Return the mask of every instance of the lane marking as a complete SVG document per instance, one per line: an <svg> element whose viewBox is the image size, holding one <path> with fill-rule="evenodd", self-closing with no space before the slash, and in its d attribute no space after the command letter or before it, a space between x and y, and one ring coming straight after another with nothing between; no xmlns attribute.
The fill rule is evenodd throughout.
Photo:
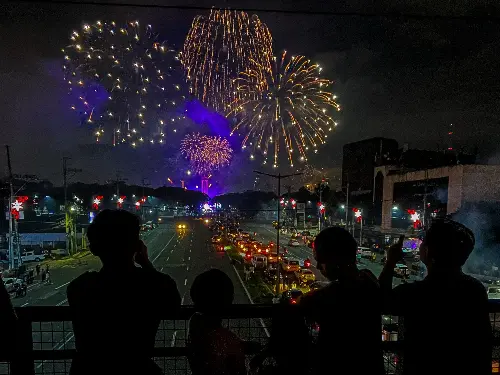
<svg viewBox="0 0 500 375"><path fill-rule="evenodd" d="M167 257L166 261L168 262L170 257Z"/></svg>
<svg viewBox="0 0 500 375"><path fill-rule="evenodd" d="M171 253L173 253L173 249L172 248Z"/></svg>
<svg viewBox="0 0 500 375"><path fill-rule="evenodd" d="M186 271L189 271L189 266L187 266L186 269Z"/></svg>
<svg viewBox="0 0 500 375"><path fill-rule="evenodd" d="M163 248L156 256L153 260L152 263L154 263L167 247L176 235L175 233Z"/></svg>
<svg viewBox="0 0 500 375"><path fill-rule="evenodd" d="M68 299L66 299L56 304L56 306L60 306L66 303L67 301L68 303Z"/></svg>
<svg viewBox="0 0 500 375"><path fill-rule="evenodd" d="M188 261L192 260L191 259L191 257L188 257Z"/></svg>
<svg viewBox="0 0 500 375"><path fill-rule="evenodd" d="M251 304L254 304L254 302L249 293L249 292L239 274L234 264L231 264L235 273L247 296ZM259 318L260 323L265 333L268 338L270 337L270 334L267 328L264 323L264 322L262 318ZM228 256L226 252L226 254L229 259L229 254Z"/></svg>
<svg viewBox="0 0 500 375"><path fill-rule="evenodd" d="M55 288L55 290L57 290L69 284L71 281L68 282L63 284Z"/></svg>
<svg viewBox="0 0 500 375"><path fill-rule="evenodd" d="M62 340L61 340L53 346L52 350L59 350L63 348L68 342L74 338L74 333L69 332ZM48 360L43 360L37 367L37 369L43 366Z"/></svg>
<svg viewBox="0 0 500 375"><path fill-rule="evenodd" d="M175 345L176 338L177 332L178 331L174 331L171 342L171 347L174 347Z"/></svg>
<svg viewBox="0 0 500 375"><path fill-rule="evenodd" d="M188 285L187 284L187 277L184 282L184 286Z"/></svg>
<svg viewBox="0 0 500 375"><path fill-rule="evenodd" d="M30 303L28 302L27 302L22 305L20 306L23 307L24 307L28 305Z"/></svg>

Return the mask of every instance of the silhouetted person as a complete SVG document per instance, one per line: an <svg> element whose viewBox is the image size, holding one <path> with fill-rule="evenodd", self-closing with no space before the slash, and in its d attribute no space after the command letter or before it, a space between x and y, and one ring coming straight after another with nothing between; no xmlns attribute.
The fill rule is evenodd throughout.
<svg viewBox="0 0 500 375"><path fill-rule="evenodd" d="M35 268L36 270L36 276L38 277L40 274L40 266L38 263Z"/></svg>
<svg viewBox="0 0 500 375"><path fill-rule="evenodd" d="M105 210L98 214L88 229L87 235L91 252L101 259L103 266L99 272L86 272L71 282L67 289L68 301L71 309L77 353L71 368L71 374L156 374L162 373L151 358L156 333L163 313L180 307L180 298L175 282L168 276L155 270L148 258L147 249L139 237L140 225L138 216L123 210ZM141 266L137 267L133 260Z"/></svg>
<svg viewBox="0 0 500 375"><path fill-rule="evenodd" d="M318 348L311 360L317 367L315 372L324 374L375 375L384 374L383 359L381 348L381 322L380 289L375 276L366 270L359 270L356 266L357 243L349 232L339 227L329 227L320 232L314 241L313 252L319 270L332 282L328 285L300 298L299 305L308 319L319 324Z"/></svg>
<svg viewBox="0 0 500 375"><path fill-rule="evenodd" d="M189 324L188 344L189 354L188 358L193 375L246 375L245 359L242 341L230 330L222 326L221 313L232 304L234 297L234 287L230 278L223 271L213 269L196 276L190 291L191 298L197 312L191 318Z"/></svg>
<svg viewBox="0 0 500 375"><path fill-rule="evenodd" d="M311 338L303 316L297 306L291 306L289 301L283 300L276 306L276 310L272 320L271 333L268 343L261 352L254 356L250 362L250 367L253 371L258 370L259 374L290 375L302 375L307 374L311 366L310 358L311 352ZM291 347L298 348L301 358L297 359L297 350L290 349Z"/></svg>
<svg viewBox="0 0 500 375"><path fill-rule="evenodd" d="M463 225L448 219L441 219L434 222L426 233L420 248L420 258L427 268L428 274L423 280L398 286L392 289L393 268L402 257L402 245L401 241L389 249L386 264L380 276L380 283L388 302L392 305L395 314L403 316L404 351L403 364L404 375L445 374L481 375L491 374L491 328L488 310L488 300L486 290L480 282L462 272L462 267L473 250L475 242L473 233Z"/></svg>
<svg viewBox="0 0 500 375"><path fill-rule="evenodd" d="M17 324L17 316L11 302L10 296L5 287L3 280L0 277L0 320L2 323L2 340L0 340L0 352L4 353L13 354L14 350L16 347L15 343L16 343L15 339L17 338L16 332Z"/></svg>

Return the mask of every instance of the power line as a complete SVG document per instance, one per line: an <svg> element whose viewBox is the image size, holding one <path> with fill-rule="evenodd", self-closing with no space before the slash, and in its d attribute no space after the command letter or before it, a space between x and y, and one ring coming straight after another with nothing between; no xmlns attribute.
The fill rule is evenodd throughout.
<svg viewBox="0 0 500 375"><path fill-rule="evenodd" d="M371 18L398 18L405 19L446 21L457 20L461 21L488 22L496 22L500 21L500 16L482 15L451 15L406 13L398 12L364 12L354 11L350 12L334 11L295 9L262 8L240 7L227 7L228 9L250 13L254 12L263 13L273 13L297 15L318 16L333 16ZM205 11L213 9L227 9L224 7L216 7L198 6L133 3L112 3L100 1L56 0L8 0L9 2L18 4L21 3L46 4L77 5L142 8L155 9L186 10Z"/></svg>

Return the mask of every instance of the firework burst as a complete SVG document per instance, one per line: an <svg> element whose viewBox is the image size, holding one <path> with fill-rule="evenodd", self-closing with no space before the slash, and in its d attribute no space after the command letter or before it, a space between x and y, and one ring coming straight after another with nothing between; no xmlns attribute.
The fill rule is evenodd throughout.
<svg viewBox="0 0 500 375"><path fill-rule="evenodd" d="M190 162L192 170L200 176L207 176L213 172L229 164L231 159L233 150L226 139L219 137L201 135L198 133L193 133L185 136L181 143L181 154L187 158Z"/></svg>
<svg viewBox="0 0 500 375"><path fill-rule="evenodd" d="M91 126L97 141L108 140L114 144L127 143L135 147L145 143L164 143L167 131L176 131L177 124L185 117L176 110L185 98L181 91L182 69L177 53L158 37L152 30L151 25L141 27L138 21L129 22L121 26L114 22L104 22L98 21L93 24L84 24L81 30L72 32L69 45L63 49L64 59L63 69L72 102L71 108L79 113L82 122Z"/></svg>
<svg viewBox="0 0 500 375"><path fill-rule="evenodd" d="M317 152L318 146L326 142L327 135L337 124L331 116L332 112L341 110L334 94L329 91L332 82L320 76L321 69L319 65L313 64L305 56L295 56L288 58L285 51L280 58L272 57L266 65L258 61L251 61L252 67L241 73L236 82L238 95L230 105L227 117L235 117L237 121L232 133L244 134L242 148L250 147L264 155L264 163L267 163L268 156L273 156L273 166L278 167L280 150L284 149L291 166L293 167L294 160L307 161L307 151ZM254 158L253 152L249 158Z"/></svg>
<svg viewBox="0 0 500 375"><path fill-rule="evenodd" d="M191 86L191 92L200 100L217 111L224 112L237 95L234 85L234 80L240 72L247 70L250 60L258 61L264 64L272 55L272 37L266 25L255 15L250 16L244 12L212 9L208 17L198 15L193 21L192 26L186 38L181 56L182 63Z"/></svg>

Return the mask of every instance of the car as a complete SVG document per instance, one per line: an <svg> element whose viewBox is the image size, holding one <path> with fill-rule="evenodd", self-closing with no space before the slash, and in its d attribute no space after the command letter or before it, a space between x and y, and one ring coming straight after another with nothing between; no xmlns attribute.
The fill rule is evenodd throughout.
<svg viewBox="0 0 500 375"><path fill-rule="evenodd" d="M327 281L315 281L309 285L310 290L315 290L323 288L329 285L331 283Z"/></svg>
<svg viewBox="0 0 500 375"><path fill-rule="evenodd" d="M302 237L303 236L310 237L311 235L310 231L305 230L301 232Z"/></svg>
<svg viewBox="0 0 500 375"><path fill-rule="evenodd" d="M267 265L267 259L265 256L261 255L254 255L252 258L252 265L257 269L262 269L266 267Z"/></svg>
<svg viewBox="0 0 500 375"><path fill-rule="evenodd" d="M299 261L295 259L285 258L282 261L281 265L283 270L286 272L296 272L300 270L300 266Z"/></svg>
<svg viewBox="0 0 500 375"><path fill-rule="evenodd" d="M372 256L372 251L370 248L364 247L358 247L358 254L363 258L371 258Z"/></svg>
<svg viewBox="0 0 500 375"><path fill-rule="evenodd" d="M290 239L288 243L288 246L296 247L301 245L300 244L296 239Z"/></svg>
<svg viewBox="0 0 500 375"><path fill-rule="evenodd" d="M500 300L500 288L498 287L489 287L487 291L488 299L491 300Z"/></svg>
<svg viewBox="0 0 500 375"><path fill-rule="evenodd" d="M33 251L29 251L24 253L21 255L21 260L23 263L26 262L33 262L31 261L39 262L45 259L45 255L41 254L35 254L35 252Z"/></svg>
<svg viewBox="0 0 500 375"><path fill-rule="evenodd" d="M216 243L212 243L212 247L214 251L219 252L224 252L225 250L225 249L224 245L221 245Z"/></svg>
<svg viewBox="0 0 500 375"><path fill-rule="evenodd" d="M282 300L290 304L297 304L302 296L303 296L303 292L301 290L297 289L291 289L282 293Z"/></svg>
<svg viewBox="0 0 500 375"><path fill-rule="evenodd" d="M185 229L188 227L186 226L188 225L184 224L181 223L177 225L177 229L182 229L180 230Z"/></svg>
<svg viewBox="0 0 500 375"><path fill-rule="evenodd" d="M316 279L314 274L311 270L302 268L297 272L297 276L300 282L304 284L306 284L314 282Z"/></svg>
<svg viewBox="0 0 500 375"><path fill-rule="evenodd" d="M214 243L216 244L221 243L222 239L220 236L212 236L211 241L214 245Z"/></svg>
<svg viewBox="0 0 500 375"><path fill-rule="evenodd" d="M281 256L278 256L276 252L272 252L272 253L267 254L267 260L268 264L275 264L279 262L277 261L281 259Z"/></svg>
<svg viewBox="0 0 500 375"><path fill-rule="evenodd" d="M402 278L406 278L409 276L410 272L407 266L403 264L396 264L396 267L394 271L394 275L397 277Z"/></svg>

